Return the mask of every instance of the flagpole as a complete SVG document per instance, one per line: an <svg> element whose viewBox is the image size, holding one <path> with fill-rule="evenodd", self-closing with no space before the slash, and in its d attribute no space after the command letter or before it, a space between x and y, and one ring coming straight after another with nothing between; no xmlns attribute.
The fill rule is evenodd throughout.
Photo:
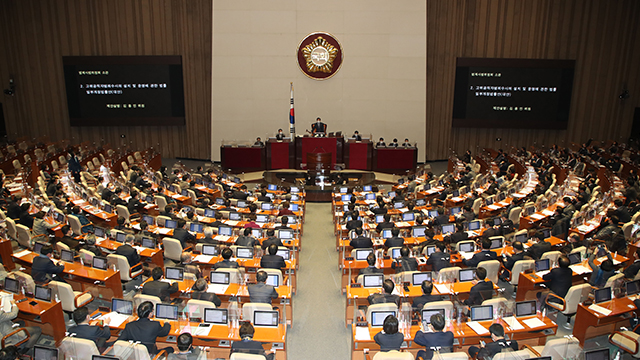
<svg viewBox="0 0 640 360"><path fill-rule="evenodd" d="M295 125L294 104L294 95L293 82L291 82L290 85L290 91L291 95L290 102L290 112L289 116L290 128L290 133L292 140L294 140L296 135L295 132Z"/></svg>

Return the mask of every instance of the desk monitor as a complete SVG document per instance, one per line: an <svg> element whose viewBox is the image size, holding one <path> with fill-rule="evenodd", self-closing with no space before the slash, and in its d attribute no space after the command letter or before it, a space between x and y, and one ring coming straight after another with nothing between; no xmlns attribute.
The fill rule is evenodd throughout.
<svg viewBox="0 0 640 360"><path fill-rule="evenodd" d="M475 246L474 242L465 242L460 244L459 245L459 251L462 252L474 252Z"/></svg>
<svg viewBox="0 0 640 360"><path fill-rule="evenodd" d="M294 215L284 215L281 217L287 217L288 219L288 223L289 225L298 223L297 222L297 217Z"/></svg>
<svg viewBox="0 0 640 360"><path fill-rule="evenodd" d="M40 285L36 285L35 290L34 298L38 300L49 302L51 302L52 295L52 291L50 288Z"/></svg>
<svg viewBox="0 0 640 360"><path fill-rule="evenodd" d="M242 200L238 200L236 206L238 208L246 208L247 206L246 201Z"/></svg>
<svg viewBox="0 0 640 360"><path fill-rule="evenodd" d="M203 225L198 223L191 223L190 226L190 231L198 233L203 233Z"/></svg>
<svg viewBox="0 0 640 360"><path fill-rule="evenodd" d="M218 324L223 325L228 325L228 310L221 308L204 308L204 317L203 321L206 323Z"/></svg>
<svg viewBox="0 0 640 360"><path fill-rule="evenodd" d="M277 310L266 311L256 310L253 315L253 325L263 327L277 327L279 324L279 314Z"/></svg>
<svg viewBox="0 0 640 360"><path fill-rule="evenodd" d="M530 216L534 214L535 212L535 208L534 206L530 206L525 208L525 214L526 216Z"/></svg>
<svg viewBox="0 0 640 360"><path fill-rule="evenodd" d="M581 263L581 254L580 252L576 252L574 253L570 253L568 256L569 262L570 260L570 265L573 265Z"/></svg>
<svg viewBox="0 0 640 360"><path fill-rule="evenodd" d="M498 201L504 201L506 199L507 195L505 192L501 192L500 194L499 192L497 199L498 197Z"/></svg>
<svg viewBox="0 0 640 360"><path fill-rule="evenodd" d="M58 353L58 349L35 345L33 349L33 360L57 360L59 357Z"/></svg>
<svg viewBox="0 0 640 360"><path fill-rule="evenodd" d="M401 208L405 207L404 202L400 201L399 202L395 202L394 205L394 209L403 209Z"/></svg>
<svg viewBox="0 0 640 360"><path fill-rule="evenodd" d="M404 183L405 183L405 179L404 178L400 178L399 180L398 178L398 184L400 185Z"/></svg>
<svg viewBox="0 0 640 360"><path fill-rule="evenodd" d="M175 220L165 220L165 226L163 227L171 229L176 229L177 227L177 221Z"/></svg>
<svg viewBox="0 0 640 360"><path fill-rule="evenodd" d="M242 183L242 182L241 178L238 177L234 177L233 180L234 183Z"/></svg>
<svg viewBox="0 0 640 360"><path fill-rule="evenodd" d="M376 195L373 193L366 193L365 196L365 200L374 200L376 199Z"/></svg>
<svg viewBox="0 0 640 360"><path fill-rule="evenodd" d="M398 248L393 248L391 252L391 257L392 259L396 259L400 257L401 257L400 250L402 249Z"/></svg>
<svg viewBox="0 0 640 360"><path fill-rule="evenodd" d="M56 221L61 223L65 221L65 215L57 211L53 211L53 215Z"/></svg>
<svg viewBox="0 0 640 360"><path fill-rule="evenodd" d="M232 234L232 228L228 226L219 226L218 229L218 235L227 236L231 236Z"/></svg>
<svg viewBox="0 0 640 360"><path fill-rule="evenodd" d="M413 212L406 212L402 214L402 220L407 222L410 221L414 221L415 219L415 213Z"/></svg>
<svg viewBox="0 0 640 360"><path fill-rule="evenodd" d="M241 215L237 212L230 212L229 215L229 220L237 221L241 221L242 220Z"/></svg>
<svg viewBox="0 0 640 360"><path fill-rule="evenodd" d="M609 348L605 348L603 349L593 350L585 352L584 359L585 360L609 360Z"/></svg>
<svg viewBox="0 0 640 360"><path fill-rule="evenodd" d="M426 200L423 198L419 199L418 198L415 202L415 206L418 207L427 205L426 204Z"/></svg>
<svg viewBox="0 0 640 360"><path fill-rule="evenodd" d="M547 228L545 228L541 230L543 234L543 240L551 237L551 229Z"/></svg>
<svg viewBox="0 0 640 360"><path fill-rule="evenodd" d="M205 217L214 218L215 216L215 211L212 209L208 208L204 210L204 215Z"/></svg>
<svg viewBox="0 0 640 360"><path fill-rule="evenodd" d="M273 206L274 205L270 202L262 202L261 207L262 210L272 210Z"/></svg>
<svg viewBox="0 0 640 360"><path fill-rule="evenodd" d="M355 260L366 260L369 254L373 252L373 249L369 248L365 248L367 249L355 249Z"/></svg>
<svg viewBox="0 0 640 360"><path fill-rule="evenodd" d="M144 198L144 200L145 202L151 204L155 203L154 197L150 195L149 195Z"/></svg>
<svg viewBox="0 0 640 360"><path fill-rule="evenodd" d="M273 184L268 184L268 190L275 191L277 190L277 185Z"/></svg>
<svg viewBox="0 0 640 360"><path fill-rule="evenodd" d="M114 212L113 210L113 206L109 204L105 204L104 207L104 211L108 213L112 213Z"/></svg>
<svg viewBox="0 0 640 360"><path fill-rule="evenodd" d="M533 301L525 301L517 302L516 305L516 316L519 317L535 315L536 313L536 302L535 300Z"/></svg>
<svg viewBox="0 0 640 360"><path fill-rule="evenodd" d="M143 237L141 243L142 246L146 248L153 249L157 248L156 247L156 243L155 239L147 237Z"/></svg>
<svg viewBox="0 0 640 360"><path fill-rule="evenodd" d="M36 254L41 254L41 249L46 245L43 243L39 242L35 242L33 250Z"/></svg>
<svg viewBox="0 0 640 360"><path fill-rule="evenodd" d="M269 285L276 287L280 286L279 285L279 276L276 274L268 274L267 277L266 284Z"/></svg>
<svg viewBox="0 0 640 360"><path fill-rule="evenodd" d="M257 214L256 217L256 222L259 223L267 223L269 218L269 216L265 214Z"/></svg>
<svg viewBox="0 0 640 360"><path fill-rule="evenodd" d="M349 202L351 198L352 195L350 194L343 194L345 195L341 195L341 200L344 202Z"/></svg>
<svg viewBox="0 0 640 360"><path fill-rule="evenodd" d="M90 200L91 205L95 207L98 207L100 201L97 198L91 197Z"/></svg>
<svg viewBox="0 0 640 360"><path fill-rule="evenodd" d="M502 238L498 238L496 239L491 239L491 245L490 249L497 249L502 248L503 244L503 240Z"/></svg>
<svg viewBox="0 0 640 360"><path fill-rule="evenodd" d="M340 193L342 194L346 194L348 191L348 187L341 187L339 190Z"/></svg>
<svg viewBox="0 0 640 360"><path fill-rule="evenodd" d="M225 200L226 199L219 197L215 199L215 204L218 205L225 205Z"/></svg>
<svg viewBox="0 0 640 360"><path fill-rule="evenodd" d="M375 327L379 327L383 326L384 322L385 319L389 316L396 316L396 311L372 311L371 314L371 322L370 326Z"/></svg>
<svg viewBox="0 0 640 360"><path fill-rule="evenodd" d="M376 223L381 223L385 221L384 216L385 215L380 214L378 215L376 215L375 218Z"/></svg>
<svg viewBox="0 0 640 360"><path fill-rule="evenodd" d="M201 250L202 255L217 256L218 254L218 247L215 245L207 244L203 244Z"/></svg>
<svg viewBox="0 0 640 360"><path fill-rule="evenodd" d="M61 260L65 261L66 262L73 263L74 261L74 255L73 251L62 249L61 248L60 256Z"/></svg>
<svg viewBox="0 0 640 360"><path fill-rule="evenodd" d="M474 321L482 321L489 320L493 319L493 305L486 305L484 306L472 306L471 309L471 320Z"/></svg>
<svg viewBox="0 0 640 360"><path fill-rule="evenodd" d="M275 194L273 193L267 193L266 196L273 200L275 196Z"/></svg>
<svg viewBox="0 0 640 360"><path fill-rule="evenodd" d="M461 213L461 207L452 207L450 211L451 216L452 215L456 215L460 213Z"/></svg>
<svg viewBox="0 0 640 360"><path fill-rule="evenodd" d="M432 279L431 272L421 272L419 273L413 273L412 276L412 285L417 286L423 285L422 284L422 282L426 280L427 281L432 281Z"/></svg>
<svg viewBox="0 0 640 360"><path fill-rule="evenodd" d="M392 237L392 234L391 229L386 228L388 229L383 229L382 234L382 238L387 239Z"/></svg>
<svg viewBox="0 0 640 360"><path fill-rule="evenodd" d="M183 268L171 267L166 267L165 270L165 278L171 280L182 281L184 277L184 270Z"/></svg>
<svg viewBox="0 0 640 360"><path fill-rule="evenodd" d="M434 245L430 245L426 247L426 256L428 257L436 251L436 246Z"/></svg>
<svg viewBox="0 0 640 360"><path fill-rule="evenodd" d="M634 295L640 293L640 280L636 280L634 281L630 281L626 282L626 294L629 295Z"/></svg>
<svg viewBox="0 0 640 360"><path fill-rule="evenodd" d="M469 222L468 229L471 231L479 230L481 227L481 223L483 223L479 220L477 220Z"/></svg>
<svg viewBox="0 0 640 360"><path fill-rule="evenodd" d="M371 192L372 190L372 186L370 185L364 185L363 188L363 192Z"/></svg>
<svg viewBox="0 0 640 360"><path fill-rule="evenodd" d="M294 203L290 203L289 208L289 210L294 211L299 211L299 205Z"/></svg>
<svg viewBox="0 0 640 360"><path fill-rule="evenodd" d="M175 193L176 191L176 189L174 185L170 185L168 188L169 191Z"/></svg>
<svg viewBox="0 0 640 360"><path fill-rule="evenodd" d="M160 319L173 320L178 320L178 305L156 304L156 318Z"/></svg>
<svg viewBox="0 0 640 360"><path fill-rule="evenodd" d="M459 189L460 194L466 194L468 191L468 187L466 186L464 186Z"/></svg>
<svg viewBox="0 0 640 360"><path fill-rule="evenodd" d="M384 281L384 275L382 274L366 274L361 276L363 276L363 287L367 288L382 287L382 285Z"/></svg>
<svg viewBox="0 0 640 360"><path fill-rule="evenodd" d="M435 218L439 215L437 211L438 210L429 210L428 213L429 217L434 218Z"/></svg>
<svg viewBox="0 0 640 360"><path fill-rule="evenodd" d="M490 205L492 205L494 201L494 198L493 197L489 197L487 198L486 198L485 202L487 206Z"/></svg>
<svg viewBox="0 0 640 360"><path fill-rule="evenodd" d="M130 301L122 299L112 298L112 305L111 310L119 314L126 315L133 315L133 305L132 301Z"/></svg>
<svg viewBox="0 0 640 360"><path fill-rule="evenodd" d="M282 256L284 260L289 260L290 258L290 253L289 249L283 248L278 248L276 255Z"/></svg>
<svg viewBox="0 0 640 360"><path fill-rule="evenodd" d="M245 259L252 259L253 257L253 248L245 247L238 247L236 248L236 252L235 254L236 258Z"/></svg>
<svg viewBox="0 0 640 360"><path fill-rule="evenodd" d="M451 223L453 224L448 224L442 225L442 234L445 234L454 233L456 229L455 228L455 224Z"/></svg>
<svg viewBox="0 0 640 360"><path fill-rule="evenodd" d="M107 268L107 258L105 257L94 256L93 259L92 263L92 267L98 269L102 270L106 270Z"/></svg>
<svg viewBox="0 0 640 360"><path fill-rule="evenodd" d="M155 225L155 219L151 216L147 215L143 215L142 218L147 224L151 226Z"/></svg>
<svg viewBox="0 0 640 360"><path fill-rule="evenodd" d="M502 224L502 218L498 217L497 217L493 219L493 225L496 226Z"/></svg>
<svg viewBox="0 0 640 360"><path fill-rule="evenodd" d="M600 303L604 302L609 301L612 299L611 292L611 287L605 287L607 288L596 289L594 292L595 303Z"/></svg>
<svg viewBox="0 0 640 360"><path fill-rule="evenodd" d="M395 198L396 194L396 192L394 191L389 191L388 193L388 197L391 199Z"/></svg>
<svg viewBox="0 0 640 360"><path fill-rule="evenodd" d="M431 322L431 317L434 315L439 314L443 316L444 319L445 315L445 309L428 309L424 310L423 308L421 315L422 315L422 321L425 326L430 324Z"/></svg>
<svg viewBox="0 0 640 360"><path fill-rule="evenodd" d="M279 229L278 232L278 237L281 239L293 239L293 229Z"/></svg>
<svg viewBox="0 0 640 360"><path fill-rule="evenodd" d="M527 235L526 233L522 233L522 234L515 235L515 241L519 241L523 243L523 244L527 242Z"/></svg>
<svg viewBox="0 0 640 360"><path fill-rule="evenodd" d="M124 243L126 239L126 234L123 232L118 231L118 232L115 233L115 241L120 243Z"/></svg>
<svg viewBox="0 0 640 360"><path fill-rule="evenodd" d="M418 226L412 228L412 237L425 237L426 226Z"/></svg>
<svg viewBox="0 0 640 360"><path fill-rule="evenodd" d="M349 204L343 204L343 207L342 208L344 212L350 211L349 210Z"/></svg>
<svg viewBox="0 0 640 360"><path fill-rule="evenodd" d="M5 278L4 286L4 290L12 293L17 294L19 291L19 283L17 279L6 277L8 278Z"/></svg>
<svg viewBox="0 0 640 360"><path fill-rule="evenodd" d="M290 187L290 192L291 194L295 194L300 192L300 189L297 187L294 186Z"/></svg>
<svg viewBox="0 0 640 360"><path fill-rule="evenodd" d="M474 268L470 268L472 269L463 269L459 270L459 280L460 282L464 282L471 281L475 279L475 273L476 269Z"/></svg>
<svg viewBox="0 0 640 360"><path fill-rule="evenodd" d="M252 228L251 231L251 236L257 239L258 239L263 237L263 233L262 229L258 228Z"/></svg>
<svg viewBox="0 0 640 360"><path fill-rule="evenodd" d="M219 284L228 285L230 282L230 274L229 272L217 271L211 271L210 274L210 283L215 284Z"/></svg>
<svg viewBox="0 0 640 360"><path fill-rule="evenodd" d="M550 259L542 259L540 260L536 260L535 263L535 271L538 272L542 271L546 271L550 269Z"/></svg>

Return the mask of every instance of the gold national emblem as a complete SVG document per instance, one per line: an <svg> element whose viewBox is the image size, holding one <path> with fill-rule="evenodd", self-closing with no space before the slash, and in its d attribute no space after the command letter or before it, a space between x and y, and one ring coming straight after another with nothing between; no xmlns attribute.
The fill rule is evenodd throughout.
<svg viewBox="0 0 640 360"><path fill-rule="evenodd" d="M333 63L338 53L338 49L325 40L322 36L318 36L315 40L303 48L301 50L306 60L306 67L309 72L318 72L331 73L333 67Z"/></svg>

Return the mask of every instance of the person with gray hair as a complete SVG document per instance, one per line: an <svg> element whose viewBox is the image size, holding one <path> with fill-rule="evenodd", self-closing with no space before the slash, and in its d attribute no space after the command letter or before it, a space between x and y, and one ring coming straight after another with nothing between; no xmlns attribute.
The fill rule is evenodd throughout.
<svg viewBox="0 0 640 360"><path fill-rule="evenodd" d="M203 231L204 235L204 238L198 240L198 243L206 244L211 245L218 245L220 241L213 239L214 229L211 227L205 227Z"/></svg>
<svg viewBox="0 0 640 360"><path fill-rule="evenodd" d="M274 299L278 297L278 294L274 286L265 284L268 276L266 272L261 270L256 273L256 282L258 283L249 286L248 290L250 297L250 302L257 303L264 303L271 304L271 299Z"/></svg>
<svg viewBox="0 0 640 360"><path fill-rule="evenodd" d="M98 256L103 257L104 255L102 251L99 247L95 245L96 243L96 236L93 234L88 234L85 238L85 244L82 248L94 254L94 256Z"/></svg>
<svg viewBox="0 0 640 360"><path fill-rule="evenodd" d="M199 278L194 284L192 288L191 298L194 299L208 301L214 303L218 308L221 304L221 301L215 293L207 291L208 287L207 281L203 278Z"/></svg>
<svg viewBox="0 0 640 360"><path fill-rule="evenodd" d="M129 264L132 267L140 262L141 260L140 256L137 251L133 246L135 241L135 236L131 234L127 234L125 238L125 243L117 248L115 254L120 255L126 257Z"/></svg>

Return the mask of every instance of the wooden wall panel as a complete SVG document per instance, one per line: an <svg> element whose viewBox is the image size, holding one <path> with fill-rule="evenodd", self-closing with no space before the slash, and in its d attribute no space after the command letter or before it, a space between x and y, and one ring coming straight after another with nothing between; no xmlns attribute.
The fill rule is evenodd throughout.
<svg viewBox="0 0 640 360"><path fill-rule="evenodd" d="M427 159L446 159L451 152L484 147L503 148L536 145L567 144L572 141L581 142L589 138L625 140L630 132L634 108L640 105L640 35L640 2L631 0L606 1L602 0L427 0ZM451 128L456 57L486 57L560 59L576 59L575 77L569 125L566 131L498 129L463 129ZM625 83L632 97L622 102L618 99Z"/></svg>
<svg viewBox="0 0 640 360"><path fill-rule="evenodd" d="M210 155L211 112L212 0L55 0L0 1L0 4L0 83L4 89L11 75L15 79L17 89L15 97L4 96L0 101L4 106L9 138L24 136L35 137L47 134L52 140L72 139L78 142L88 140L98 143L105 142L119 147L132 145L139 149L151 146L157 147L164 156L208 159ZM69 127L62 65L62 55L182 55L184 80L186 127Z"/></svg>

